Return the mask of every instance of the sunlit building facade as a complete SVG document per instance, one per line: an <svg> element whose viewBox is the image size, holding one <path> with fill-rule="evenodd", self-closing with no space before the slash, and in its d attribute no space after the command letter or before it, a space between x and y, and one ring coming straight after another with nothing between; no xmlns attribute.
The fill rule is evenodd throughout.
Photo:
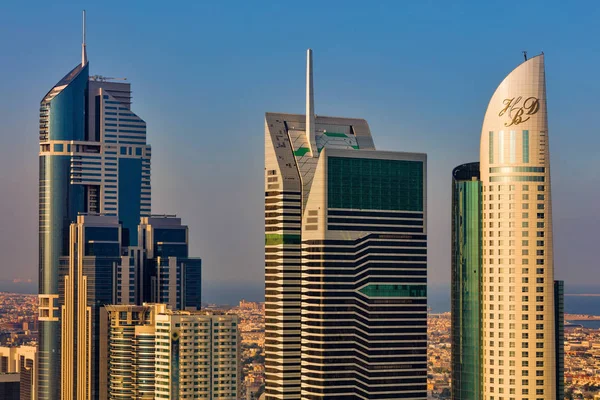
<svg viewBox="0 0 600 400"><path fill-rule="evenodd" d="M307 67L307 115L267 113L265 119L265 269L266 282L265 311L266 399L395 399L400 398L425 399L427 379L427 302L426 154L376 151L368 124L362 119L315 116L313 103L312 54L309 49Z"/></svg>
<svg viewBox="0 0 600 400"><path fill-rule="evenodd" d="M452 383L452 400L481 400L482 356L482 292L482 273L481 230L482 226L481 201L481 187L479 163L470 163L456 167L452 174L452 260L451 287Z"/></svg>
<svg viewBox="0 0 600 400"><path fill-rule="evenodd" d="M58 399L60 395L61 349L61 308L65 301L59 295L59 259L69 255L69 229L79 213L101 214L117 216L122 222L124 245L135 245L137 240L137 227L141 216L150 215L150 147L146 143L146 123L131 111L131 84L124 82L112 82L100 76L91 76L84 45L81 63L72 70L45 95L40 104L39 207L39 399Z"/></svg>
<svg viewBox="0 0 600 400"><path fill-rule="evenodd" d="M557 371L553 249L552 209L549 147L544 54L525 61L512 71L497 88L489 103L484 119L481 137L480 162L482 192L483 308L483 400L545 400L557 398Z"/></svg>
<svg viewBox="0 0 600 400"><path fill-rule="evenodd" d="M170 311L165 304L145 304L141 306L113 305L105 307L102 331L106 331L105 357L103 366L106 395L102 397L110 400L123 399L210 399L237 400L240 394L240 350L239 319L237 315L212 313L197 311Z"/></svg>

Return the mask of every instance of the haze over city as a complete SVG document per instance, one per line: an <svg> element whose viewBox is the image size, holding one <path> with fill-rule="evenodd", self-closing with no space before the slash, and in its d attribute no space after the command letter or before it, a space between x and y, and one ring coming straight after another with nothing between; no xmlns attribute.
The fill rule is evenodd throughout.
<svg viewBox="0 0 600 400"><path fill-rule="evenodd" d="M3 52L0 110L0 184L2 188L0 222L1 280L32 280L32 292L37 288L38 117L40 97L80 60L80 10L88 11L87 46L92 73L125 78L134 83L133 103L137 114L147 121L149 142L152 146L152 213L177 213L190 227L190 254L203 258L203 284L207 300L232 302L243 295L260 301L264 288L263 205L264 111L304 112L305 48L314 50L315 114L367 118L377 149L428 153L429 284L449 291L450 269L450 172L460 163L478 160L482 119L492 91L509 72L523 60L522 50L533 56L545 52L551 153L556 278L565 280L567 285L600 285L594 248L600 223L599 188L600 138L592 121L597 112L599 29L600 8L596 3L532 2L523 4L460 2L450 4L386 2L364 10L360 2L326 3L194 3L169 7L160 2L147 2L141 11L138 5L119 2L68 4L11 2L0 8L0 42ZM236 291L233 301L221 294Z"/></svg>

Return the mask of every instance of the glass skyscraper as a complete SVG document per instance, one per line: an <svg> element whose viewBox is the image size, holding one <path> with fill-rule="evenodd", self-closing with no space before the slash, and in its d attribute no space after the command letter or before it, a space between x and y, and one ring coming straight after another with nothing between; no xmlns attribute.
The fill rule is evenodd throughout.
<svg viewBox="0 0 600 400"><path fill-rule="evenodd" d="M481 243L482 216L481 209L481 187L479 163L471 163L456 167L452 174L452 271L451 275L452 369L452 400L481 400L482 359L482 342L481 265L482 258Z"/></svg>
<svg viewBox="0 0 600 400"><path fill-rule="evenodd" d="M144 271L140 275L145 282L142 283L142 297L144 302L162 303L167 304L171 310L181 310L190 309L201 310L201 282L202 262L201 258L189 257L189 227L181 224L181 219L174 216L156 216L142 218L138 229L139 241L144 251Z"/></svg>
<svg viewBox="0 0 600 400"><path fill-rule="evenodd" d="M65 303L59 295L59 266L60 258L69 255L69 228L80 213L100 214L116 216L122 223L124 245L137 245L137 227L141 217L150 215L150 165L151 149L146 143L146 124L131 109L131 92L129 82L112 82L100 76L90 76L84 44L81 64L77 65L46 94L40 103L39 207L39 399L58 399L60 395L61 347L61 310Z"/></svg>
<svg viewBox="0 0 600 400"><path fill-rule="evenodd" d="M360 398L395 399L400 398L425 399L427 382L427 257L426 154L376 151L368 124L362 119L327 117L314 115L312 72L312 54L309 49L307 64L307 115L267 113L265 119L265 313L266 399L337 399Z"/></svg>

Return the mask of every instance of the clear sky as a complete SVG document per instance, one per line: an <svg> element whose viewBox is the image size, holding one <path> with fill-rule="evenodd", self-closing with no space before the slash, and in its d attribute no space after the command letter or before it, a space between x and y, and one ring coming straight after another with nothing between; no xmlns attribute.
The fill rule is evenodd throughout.
<svg viewBox="0 0 600 400"><path fill-rule="evenodd" d="M369 122L377 149L423 152L429 155L429 283L448 287L450 276L450 196L452 167L478 159L481 124L487 104L497 85L523 58L521 51L546 54L554 217L555 275L572 285L600 285L599 237L600 219L600 133L598 128L600 79L600 2L571 2L351 1L327 2L293 1L197 1L184 3L156 1L35 2L3 1L0 7L0 280L37 279L38 110L41 97L80 60L81 9L88 10L87 45L91 74L128 78L133 88L133 110L147 121L149 142L153 148L152 171L153 213L176 213L190 226L191 254L204 258L204 285L207 296L217 298L221 292L260 297L263 285L263 190L264 112L269 111L304 113L305 49L314 49L316 114L364 118Z"/></svg>

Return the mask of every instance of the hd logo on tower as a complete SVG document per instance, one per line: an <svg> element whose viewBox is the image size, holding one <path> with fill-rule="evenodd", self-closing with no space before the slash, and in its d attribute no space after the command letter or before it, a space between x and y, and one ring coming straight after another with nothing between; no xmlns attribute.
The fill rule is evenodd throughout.
<svg viewBox="0 0 600 400"><path fill-rule="evenodd" d="M510 120L504 124L507 127L514 125L518 125L530 119L532 115L536 114L539 110L539 99L535 97L529 97L522 102L522 96L507 99L503 100L504 108L497 114L501 117L506 114Z"/></svg>

